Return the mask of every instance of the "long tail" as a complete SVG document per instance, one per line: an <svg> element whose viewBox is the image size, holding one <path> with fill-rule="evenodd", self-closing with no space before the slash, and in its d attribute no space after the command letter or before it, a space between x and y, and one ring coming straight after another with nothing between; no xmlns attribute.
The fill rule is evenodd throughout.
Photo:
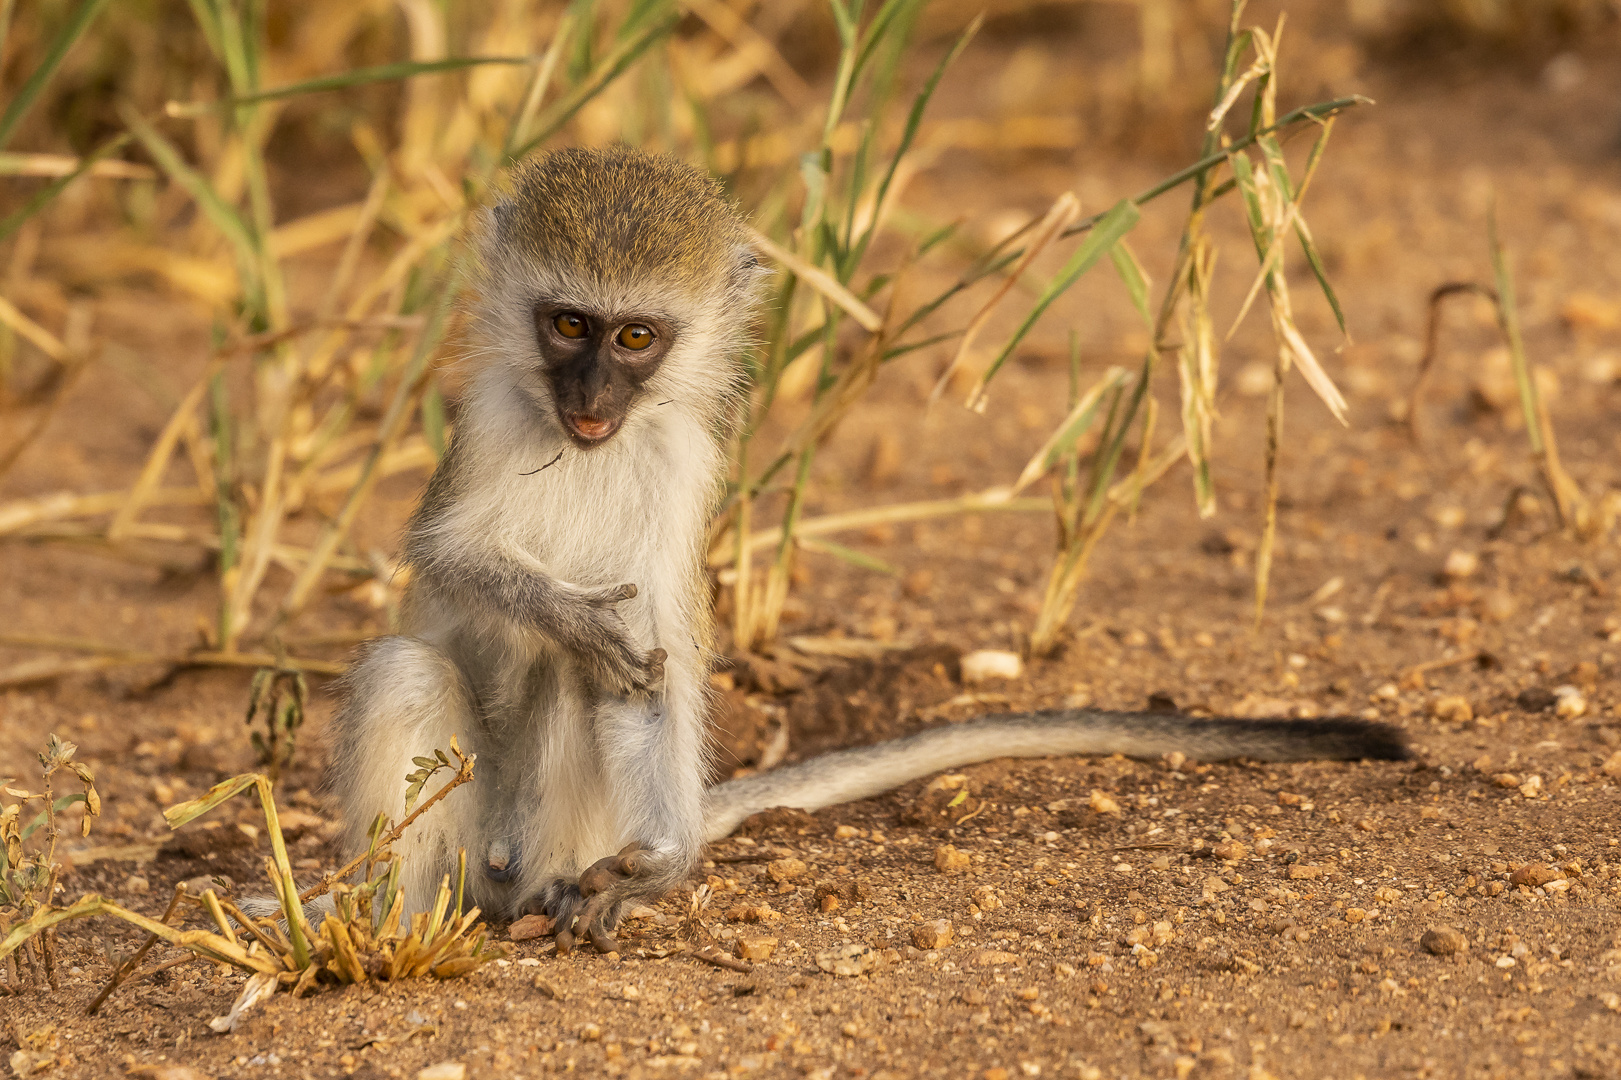
<svg viewBox="0 0 1621 1080"><path fill-rule="evenodd" d="M705 814L706 840L721 840L749 815L778 806L812 810L870 797L931 773L1003 757L1121 754L1152 759L1176 750L1202 762L1242 758L1277 762L1310 760L1405 759L1410 755L1401 731L1389 725L1348 718L1305 720L1198 719L1171 714L1146 714L1076 710L1050 711L997 715L928 730L880 744L828 753L801 763L719 784L707 792Z"/></svg>

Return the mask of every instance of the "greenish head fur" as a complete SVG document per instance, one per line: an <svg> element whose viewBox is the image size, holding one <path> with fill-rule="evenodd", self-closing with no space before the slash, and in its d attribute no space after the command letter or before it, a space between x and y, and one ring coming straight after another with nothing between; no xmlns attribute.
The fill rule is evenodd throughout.
<svg viewBox="0 0 1621 1080"><path fill-rule="evenodd" d="M499 237L515 252L541 265L567 266L612 289L655 277L694 294L733 280L749 241L744 221L716 179L673 157L618 146L603 148L568 148L531 157L514 170L511 194L495 209Z"/></svg>

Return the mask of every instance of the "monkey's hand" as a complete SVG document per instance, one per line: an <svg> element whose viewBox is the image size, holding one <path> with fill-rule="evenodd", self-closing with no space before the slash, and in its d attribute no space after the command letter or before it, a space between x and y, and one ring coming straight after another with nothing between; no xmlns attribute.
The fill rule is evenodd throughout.
<svg viewBox="0 0 1621 1080"><path fill-rule="evenodd" d="M643 651L632 641L627 627L615 605L638 595L634 583L606 589L586 592L571 622L569 643L598 683L615 692L629 696L639 696L652 693L663 680L666 651L661 648Z"/></svg>
<svg viewBox="0 0 1621 1080"><path fill-rule="evenodd" d="M662 877L656 865L660 860L659 852L631 843L614 856L599 860L582 872L578 880L579 907L559 920L556 940L558 953L565 954L572 950L579 936L583 935L602 953L619 952L619 947L612 934L627 900L649 893L653 877Z"/></svg>

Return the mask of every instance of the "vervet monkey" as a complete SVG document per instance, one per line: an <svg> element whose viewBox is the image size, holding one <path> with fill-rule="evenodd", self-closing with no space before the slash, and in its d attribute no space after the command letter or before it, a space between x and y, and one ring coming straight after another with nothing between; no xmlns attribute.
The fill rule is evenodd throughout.
<svg viewBox="0 0 1621 1080"><path fill-rule="evenodd" d="M727 470L726 439L746 388L743 366L764 277L739 211L714 180L671 158L621 148L557 150L518 166L509 193L483 216L477 239L476 347L451 443L408 527L404 550L411 572L398 633L367 644L348 676L337 728L334 776L352 847L361 847L377 813L402 818L404 779L415 757L446 746L452 736L479 757L474 784L420 819L401 841L408 909L423 910L461 848L468 852L470 900L498 917L538 911L553 917L564 951L582 934L604 952L626 903L663 894L689 875L705 841L724 837L748 814L777 805L813 809L874 794L931 772L997 757L1116 752L1149 758L1174 750L1205 760L1247 756L1267 761L1406 756L1394 730L1353 720L1273 722L1071 711L989 717L704 788L710 613L703 545Z"/></svg>

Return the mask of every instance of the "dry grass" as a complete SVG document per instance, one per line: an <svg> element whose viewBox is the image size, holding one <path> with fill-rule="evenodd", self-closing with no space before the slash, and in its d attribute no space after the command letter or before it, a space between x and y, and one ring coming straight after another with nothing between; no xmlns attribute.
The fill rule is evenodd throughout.
<svg viewBox="0 0 1621 1080"><path fill-rule="evenodd" d="M1186 458L1201 514L1217 509L1210 465L1221 344L1208 303L1218 256L1203 219L1216 199L1237 193L1255 245L1253 279L1251 301L1265 297L1278 347L1269 424L1265 525L1257 565L1257 616L1264 610L1287 374L1295 368L1336 415L1344 402L1294 324L1285 260L1298 250L1338 313L1301 206L1337 114L1362 99L1339 98L1280 114L1277 79L1281 29L1245 28L1241 1L1230 8L1199 160L1103 213L1082 219L1072 194L957 272L951 288L909 307L901 285L923 265L951 270L964 244L954 224L925 225L903 208L908 183L953 146L985 147L988 133L965 121L931 119L930 99L980 25L914 0L804 6L614 0L539 7L501 0L450 8L411 0L386 17L349 4L298 6L272 31L262 10L214 0L148 17L119 4L84 0L48 12L7 10L12 56L29 56L0 121L0 170L36 178L0 229L10 248L0 313L0 404L18 419L0 453L0 478L33 447L76 378L99 377L106 350L87 302L59 306L33 271L45 242L83 273L141 273L210 310L215 342L199 376L175 402L133 485L118 492L62 492L0 502L0 541L71 542L123 554L138 540L208 552L218 581L209 639L181 656L114 642L0 671L0 685L124 663L264 665L316 671L328 663L288 653L312 604L335 580L394 596L407 578L390 555L360 549L353 528L387 474L431 468L448 436L439 378L459 339L459 238L511 160L539 146L620 138L691 157L723 175L752 211L763 249L782 270L751 371L755 385L736 441L732 485L715 523L710 565L726 568L733 641L744 648L774 639L802 550L878 565L826 537L874 523L987 509L1057 511L1061 537L1030 648L1046 653L1062 642L1091 553L1119 512L1133 513L1148 486ZM995 375L1059 298L1107 256L1151 341L1136 371L1077 374L1071 412L1012 487L1053 475L1052 501L1013 497L1010 489L819 518L811 514L815 458L887 364L918 351L946 352L979 374L966 404L984 411ZM342 128L371 177L357 201L286 221L275 208L299 202L273 178L271 137L311 139L319 126ZM1200 3L1142 2L1134 92L1190 92L1188 35L1208 37L1219 24ZM1142 204L1184 187L1192 194L1171 274L1157 295L1129 241ZM821 73L788 61L788 36L820 25L836 42ZM1041 143L1078 137L1059 116L999 126L995 139ZM62 154L39 118L46 112L89 118L69 129L89 152ZM1026 310L1006 341L982 347L993 314L1020 302ZM1178 385L1181 427L1160 423L1156 386L1167 377ZM1292 172L1282 141L1300 130L1317 134L1304 168ZM1063 264L1032 300L1023 288L1041 255ZM85 77L117 71L119 102L84 91ZM954 33L945 47L917 44L917 26ZM93 240L95 268L73 254Z"/></svg>
<svg viewBox="0 0 1621 1080"><path fill-rule="evenodd" d="M502 946L488 946L478 908L464 908L465 852L461 857L454 889L447 876L428 911L405 915L399 883L403 860L389 848L415 820L472 777L474 762L451 743L454 767L442 750L410 779L413 805L423 784L442 768L453 769L449 780L393 827L379 817L367 851L301 893L296 889L270 778L250 772L221 782L200 797L166 809L164 818L177 830L247 790L259 797L272 852L265 862L266 881L280 909L281 919L253 918L210 888L195 896L179 885L162 919L155 920L92 893L64 907L54 901L61 865L55 861L57 815L75 802L84 802L83 833L87 836L100 805L89 769L73 760L74 746L53 738L40 759L44 779L40 794L5 786L13 800L0 809L0 840L5 846L4 874L0 878L0 961L7 971L0 992L21 993L29 985L56 984L53 957L56 927L69 920L99 916L117 918L148 931L147 941L132 955L115 963L111 981L86 1007L93 1014L118 986L187 959L209 959L250 975L229 1017L211 1022L217 1031L230 1030L241 1012L280 987L300 995L320 983L345 984L419 977L453 978L506 954ZM182 930L168 924L182 903L201 909L213 923L215 930ZM182 957L137 974L140 962L159 939L183 951ZM51 778L62 769L76 773L84 792L54 799ZM331 891L334 911L314 928L306 918L304 904ZM37 800L44 806L34 820L24 824L21 811ZM358 883L345 880L362 870Z"/></svg>

